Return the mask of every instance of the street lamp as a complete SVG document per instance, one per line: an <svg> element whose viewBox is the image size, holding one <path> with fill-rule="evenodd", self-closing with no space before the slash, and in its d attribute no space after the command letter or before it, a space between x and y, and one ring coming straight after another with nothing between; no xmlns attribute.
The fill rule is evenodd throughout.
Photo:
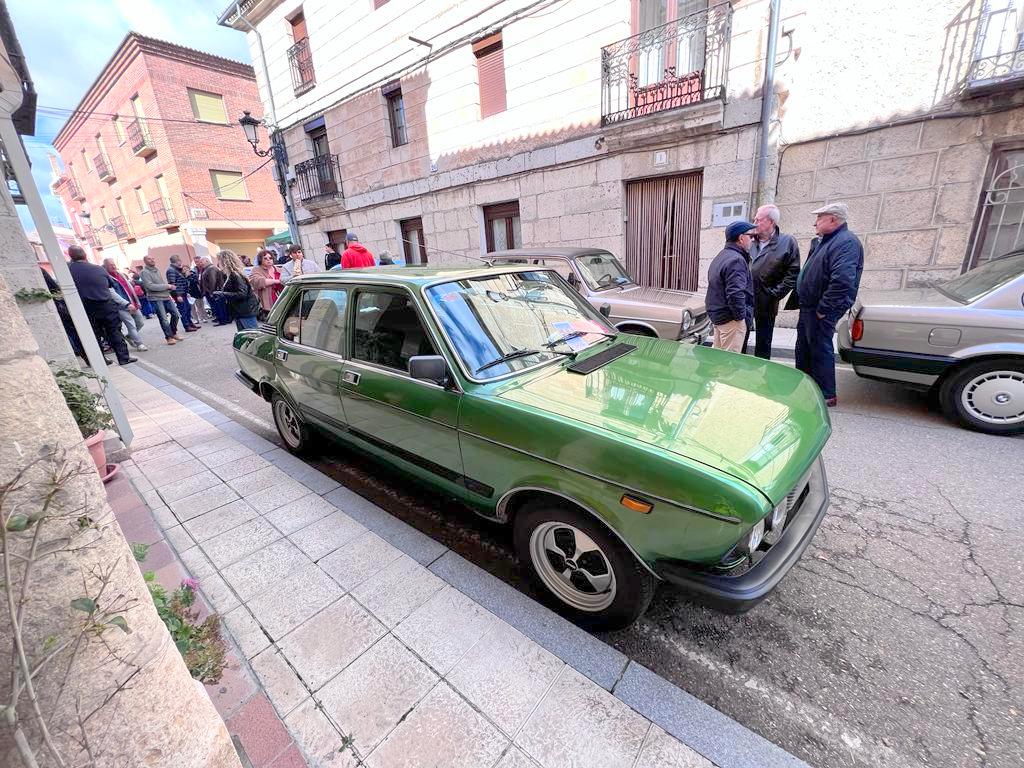
<svg viewBox="0 0 1024 768"><path fill-rule="evenodd" d="M259 139L258 130L262 122L251 115L250 111L243 111L243 115L238 121L242 128L246 139L252 147L255 154L260 157L267 157L272 155L275 163L275 179L278 184L278 188L283 200L286 219L293 242L299 242L299 234L294 218L288 169L287 151L281 139L280 130L269 130L270 145L268 149L262 150L258 148Z"/></svg>
<svg viewBox="0 0 1024 768"><path fill-rule="evenodd" d="M273 143L270 150L259 150L257 147L259 139L258 136L258 129L262 122L252 117L250 111L244 111L243 115L238 122L242 126L246 139L251 145L256 155L262 157L268 156L273 149Z"/></svg>

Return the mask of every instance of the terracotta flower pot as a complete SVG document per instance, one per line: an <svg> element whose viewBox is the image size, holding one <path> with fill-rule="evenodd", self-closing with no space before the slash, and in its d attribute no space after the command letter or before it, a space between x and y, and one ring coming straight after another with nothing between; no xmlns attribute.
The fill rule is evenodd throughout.
<svg viewBox="0 0 1024 768"><path fill-rule="evenodd" d="M102 477L107 474L107 465L104 441L105 437L105 431L101 430L86 439L85 443L96 466L98 474Z"/></svg>

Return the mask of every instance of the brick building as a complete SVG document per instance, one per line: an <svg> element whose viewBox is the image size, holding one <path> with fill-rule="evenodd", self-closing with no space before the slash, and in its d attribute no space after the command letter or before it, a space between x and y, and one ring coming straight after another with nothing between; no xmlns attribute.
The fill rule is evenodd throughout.
<svg viewBox="0 0 1024 768"><path fill-rule="evenodd" d="M63 200L76 233L91 246L95 262L112 255L122 266L141 263L142 257L150 253L164 266L172 253L194 258L226 247L251 256L266 237L285 228L281 199L266 160L254 154L235 119L245 110L261 114L252 66L133 33L128 33L53 142L64 164L52 187Z"/></svg>
<svg viewBox="0 0 1024 768"><path fill-rule="evenodd" d="M933 0L924 14L918 4L875 0L829 4L813 0L601 0L462 0L437 4L395 0L358 0L341 13L322 0L246 0L226 8L220 23L247 32L264 99L271 93L291 164L302 241L314 252L353 229L372 250L404 254L407 261L457 261L508 245L583 245L609 248L643 284L690 290L704 285L707 265L723 244L725 224L774 199L807 253L814 206L839 199L851 203L851 228L866 241L866 288L906 288L956 273L1022 242L1024 226L1024 60L1019 43L1024 25L1024 0ZM759 172L763 88L772 8L779 12L776 64L766 131L765 174ZM339 39L358 40L358 56L346 56Z"/></svg>

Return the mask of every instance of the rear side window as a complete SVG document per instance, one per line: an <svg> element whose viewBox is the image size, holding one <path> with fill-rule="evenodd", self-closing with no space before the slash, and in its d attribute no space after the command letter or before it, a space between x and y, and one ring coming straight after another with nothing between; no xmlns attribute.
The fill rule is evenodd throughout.
<svg viewBox="0 0 1024 768"><path fill-rule="evenodd" d="M346 321L346 311L348 294L347 289L332 288L304 290L300 298L292 306L282 326L282 336L286 339L298 342L303 345L337 354L344 354Z"/></svg>
<svg viewBox="0 0 1024 768"><path fill-rule="evenodd" d="M408 373L408 360L413 356L437 354L409 297L405 294L379 291L362 291L356 296L352 358Z"/></svg>

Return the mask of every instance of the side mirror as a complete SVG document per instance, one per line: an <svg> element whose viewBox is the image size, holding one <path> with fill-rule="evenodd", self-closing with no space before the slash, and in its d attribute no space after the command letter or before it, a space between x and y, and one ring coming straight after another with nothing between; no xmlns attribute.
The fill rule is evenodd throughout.
<svg viewBox="0 0 1024 768"><path fill-rule="evenodd" d="M449 378L447 363L442 356L434 355L427 356L415 356L409 359L409 373L413 379L427 381L442 386L447 386Z"/></svg>
<svg viewBox="0 0 1024 768"><path fill-rule="evenodd" d="M611 313L611 305L606 303L601 306L599 310L600 314L604 316L605 318L609 318Z"/></svg>

